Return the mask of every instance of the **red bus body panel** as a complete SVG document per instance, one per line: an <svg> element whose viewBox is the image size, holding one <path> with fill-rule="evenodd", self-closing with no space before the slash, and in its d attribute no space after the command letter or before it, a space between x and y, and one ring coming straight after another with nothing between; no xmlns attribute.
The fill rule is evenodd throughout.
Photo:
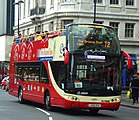
<svg viewBox="0 0 139 120"><path fill-rule="evenodd" d="M44 97L45 91L47 88L50 92L51 98L51 105L54 106L61 107L69 109L70 108L84 108L89 109L88 104L101 104L101 108L100 106L99 109L107 109L116 110L118 109L120 105L120 101L118 102L106 102L108 103L102 102L86 102L69 100L65 98L60 94L59 94L55 88L52 83L52 79L50 75L49 74L52 71L48 69L48 62L46 61L43 62L45 66L47 71L48 71L48 76L50 80L49 84L44 83L32 82L27 82L19 80L16 77L15 71L16 69L14 66L14 62L35 62L39 61L38 54L39 50L42 48L47 48L48 46L48 40L42 40L40 41L28 42L20 44L13 44L12 49L10 63L10 68L9 87L9 94L13 95L17 97L18 97L18 91L20 86L22 86L23 90L23 97L24 99L40 103L44 104ZM63 93L66 94L63 90Z"/></svg>

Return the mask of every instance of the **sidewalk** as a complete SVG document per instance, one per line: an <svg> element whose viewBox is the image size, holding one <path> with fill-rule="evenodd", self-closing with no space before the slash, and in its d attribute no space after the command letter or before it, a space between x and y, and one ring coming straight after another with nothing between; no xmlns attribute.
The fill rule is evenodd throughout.
<svg viewBox="0 0 139 120"><path fill-rule="evenodd" d="M121 106L125 106L134 108L138 108L139 110L139 103L134 103L134 105L132 105L132 99L128 99L126 96L127 91L125 90L123 90L122 93L121 98L122 98L121 102Z"/></svg>

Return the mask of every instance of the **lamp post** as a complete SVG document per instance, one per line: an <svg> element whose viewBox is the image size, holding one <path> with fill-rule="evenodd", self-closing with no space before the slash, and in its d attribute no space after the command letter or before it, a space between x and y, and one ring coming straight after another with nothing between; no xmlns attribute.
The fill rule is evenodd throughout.
<svg viewBox="0 0 139 120"><path fill-rule="evenodd" d="M13 4L18 5L18 37L20 33L19 32L19 18L20 12L19 14L20 10L20 4L25 2L21 1L23 0L17 0L19 1Z"/></svg>
<svg viewBox="0 0 139 120"><path fill-rule="evenodd" d="M93 23L97 22L96 21L96 0L94 0L94 19Z"/></svg>

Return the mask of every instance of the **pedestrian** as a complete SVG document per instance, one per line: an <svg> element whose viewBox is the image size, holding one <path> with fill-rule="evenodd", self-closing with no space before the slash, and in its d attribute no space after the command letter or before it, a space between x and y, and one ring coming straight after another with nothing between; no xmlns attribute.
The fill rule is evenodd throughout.
<svg viewBox="0 0 139 120"><path fill-rule="evenodd" d="M133 76L133 80L131 84L132 94L133 104L132 102L133 106L136 101L138 104L138 97L139 83L139 78L137 74L134 74Z"/></svg>

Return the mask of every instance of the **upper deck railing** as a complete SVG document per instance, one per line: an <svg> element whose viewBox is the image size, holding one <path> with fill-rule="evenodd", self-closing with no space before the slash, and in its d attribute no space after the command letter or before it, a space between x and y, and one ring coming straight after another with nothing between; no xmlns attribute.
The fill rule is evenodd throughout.
<svg viewBox="0 0 139 120"><path fill-rule="evenodd" d="M14 36L14 40L13 43L16 44L27 42L31 42L39 40L47 40L54 37L58 36L62 36L65 35L65 30L63 29L58 30L60 31L54 31L50 32L46 31L41 33L39 32L34 33L29 35L24 35Z"/></svg>

